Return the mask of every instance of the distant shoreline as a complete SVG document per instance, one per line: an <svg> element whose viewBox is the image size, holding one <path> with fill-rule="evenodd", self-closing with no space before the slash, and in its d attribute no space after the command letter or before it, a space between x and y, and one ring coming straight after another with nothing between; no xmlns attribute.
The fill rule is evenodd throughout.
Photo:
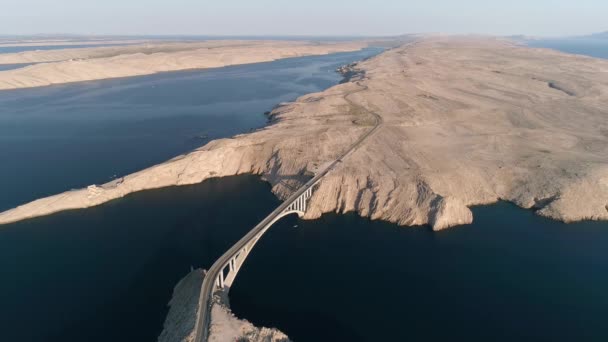
<svg viewBox="0 0 608 342"><path fill-rule="evenodd" d="M279 197L286 198L307 174L314 173L371 125L372 114L382 116L385 126L320 183L305 218L313 219L329 212L356 212L363 216L409 226L428 224L438 230L469 223L473 220L470 207L504 200L535 210L537 214L565 222L585 220L608 220L608 192L605 112L599 110L607 95L607 83L601 71L608 70L608 61L562 53L553 50L522 47L502 39L471 37L433 37L392 49L356 65L356 69L365 72L364 77L312 94L276 108L269 115L274 119L269 127L229 139L214 140L194 151L98 187L71 191L37 200L0 214L0 223L8 223L65 210L91 207L134 192L162 187L200 183L206 179L250 173L260 175L273 185L273 190ZM574 117L585 119L576 121L576 131L571 127Z"/></svg>
<svg viewBox="0 0 608 342"><path fill-rule="evenodd" d="M22 68L0 71L0 90L40 87L59 84L155 74L161 72L195 69L203 69L233 65L272 61L285 58L328 54L332 53L358 51L368 46L365 42L352 42L319 44L314 42L254 41L247 42L237 41L212 41L214 42L149 44L107 47L38 51L30 51L14 54L0 54L0 64L39 63Z"/></svg>

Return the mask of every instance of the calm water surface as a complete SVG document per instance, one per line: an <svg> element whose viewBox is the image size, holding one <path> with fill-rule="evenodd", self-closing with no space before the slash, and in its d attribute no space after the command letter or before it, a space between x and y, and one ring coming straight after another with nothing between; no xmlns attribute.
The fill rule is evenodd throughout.
<svg viewBox="0 0 608 342"><path fill-rule="evenodd" d="M608 290L608 222L586 222L567 225L542 218L507 203L473 209L475 223L436 234L427 228L400 228L392 224L370 221L354 215L327 215L313 222L289 220L279 223L266 234L253 251L230 292L232 309L240 317L245 317L256 325L277 326L297 341L608 341Z"/></svg>
<svg viewBox="0 0 608 342"><path fill-rule="evenodd" d="M308 222L292 218L281 222L271 229L255 248L231 290L231 305L234 312L258 325L276 326L296 341L603 341L608 341L608 222L586 222L566 224L542 218L508 203L473 208L474 224L436 233L427 228L401 228L385 222L373 222L355 215L326 215L319 220ZM608 41L536 41L535 46L608 59Z"/></svg>
<svg viewBox="0 0 608 342"><path fill-rule="evenodd" d="M95 208L67 212L0 227L0 341L153 341L160 333L173 287L193 266L208 268L219 255L279 204L268 185L253 177L244 176L210 181L198 186L164 189L132 195ZM6 161L0 169L0 210L43 195L110 179L162 161L201 145L212 139L229 136L263 126L267 122L263 112L282 102L310 92L316 92L339 82L342 77L334 72L337 67L379 53L379 48L359 52L300 58L202 71L192 71L4 92L0 92L0 160Z"/></svg>
<svg viewBox="0 0 608 342"><path fill-rule="evenodd" d="M0 211L35 199L67 190L105 182L161 162L200 146L213 139L226 137L264 126L268 119L262 114L281 102L294 100L298 96L319 91L339 82L342 78L334 70L339 66L378 53L380 49L367 49L363 51L322 56L286 59L274 62L228 67L209 70L168 73L138 77L0 92L0 159L8 163L0 169Z"/></svg>
<svg viewBox="0 0 608 342"><path fill-rule="evenodd" d="M220 255L278 205L278 201L270 191L270 186L252 176L211 180L195 186L169 188L134 194L98 207L85 210L71 211L0 227L0 234L0 341L154 341L161 332L172 290L179 280L189 272L191 266L208 268Z"/></svg>
<svg viewBox="0 0 608 342"><path fill-rule="evenodd" d="M506 203L490 206L474 208L475 224L436 233L425 227L403 228L383 222L373 222L355 215L327 215L319 220L306 222L290 216L274 226L253 251L231 290L231 305L236 314L256 324L279 327L296 341L608 341L608 222L586 222L567 225L542 218ZM0 341L153 341L160 332L173 285L193 267L209 267L212 261L278 204L268 185L250 175L208 181L200 185L143 192L91 209L67 212L0 228L0 268L6 281L0 282ZM201 145L196 135L222 136L238 125L240 130L261 126L266 122L261 114L283 98L267 98L264 87L249 87L278 75L277 89L287 88L285 98L315 89L309 71L283 75L271 71L260 74L254 69L246 88L234 88L223 75L209 81L206 87L197 81L200 73L176 74L161 82L152 77L139 79L130 87L125 80L60 87L22 93L4 99L15 118L33 116L11 143L41 139L49 143L64 136L35 125L38 118L74 139L38 166L38 172L27 173L28 158L15 158L26 174L14 173L16 181L44 174L58 158L83 159L83 163L73 161L74 169L56 168L70 175L39 182L62 189L76 176L86 174L84 182L110 178L112 174L165 159L164 155ZM92 158L71 144L86 144L88 138L105 142L114 154L105 155L102 143ZM209 104L199 99L234 107L198 122ZM208 123L193 129L171 128L173 115L179 123ZM26 193L14 192L25 198L36 196L32 185ZM163 91L154 89L166 82L172 84ZM15 199L2 196L6 206ZM158 154L145 154L154 145ZM129 149L143 139L140 149ZM234 100L235 92L247 100ZM45 150L45 144L31 144ZM99 115L82 115L91 111Z"/></svg>

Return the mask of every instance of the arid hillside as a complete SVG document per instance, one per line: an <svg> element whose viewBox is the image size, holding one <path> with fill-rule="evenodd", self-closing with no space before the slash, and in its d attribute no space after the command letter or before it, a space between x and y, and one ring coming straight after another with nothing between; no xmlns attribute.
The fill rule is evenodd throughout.
<svg viewBox="0 0 608 342"><path fill-rule="evenodd" d="M534 208L538 214L565 221L608 218L608 61L519 46L505 40L471 37L431 37L393 49L353 67L359 74L347 82L320 93L305 95L295 102L279 107L271 113L272 123L262 130L228 139L214 141L191 153L104 185L68 192L33 202L0 215L0 224L69 209L89 207L136 191L167 186L197 183L209 178L248 173L259 174L273 184L273 190L280 196L286 196L313 173L326 165L380 119L381 127L321 181L312 198L306 218L317 218L323 213L355 211L362 215L406 225L430 224L436 230L473 221L470 206L504 200L511 201L524 208Z"/></svg>

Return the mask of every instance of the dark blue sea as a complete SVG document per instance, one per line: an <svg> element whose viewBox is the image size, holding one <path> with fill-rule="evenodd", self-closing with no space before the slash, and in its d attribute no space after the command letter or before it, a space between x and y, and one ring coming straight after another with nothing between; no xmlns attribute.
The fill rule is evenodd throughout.
<svg viewBox="0 0 608 342"><path fill-rule="evenodd" d="M234 66L209 70L176 72L144 76L0 92L0 160L11 162L0 169L0 210L8 209L31 200L67 190L105 182L159 163L203 145L211 140L230 136L263 127L268 122L265 113L281 102L293 100L299 96L328 88L342 79L334 70L344 64L367 57L380 51L378 48L358 52L280 60L274 62Z"/></svg>
<svg viewBox="0 0 608 342"><path fill-rule="evenodd" d="M73 211L0 227L0 341L153 341L160 333L174 285L193 267L209 267L217 257L278 204L268 185L253 176L209 181L193 187L172 188L137 194L89 210ZM175 72L146 76L0 92L0 211L40 197L95 183L99 184L161 162L217 139L261 128L268 122L265 112L282 102L325 89L340 82L343 77L334 71L338 67L379 53L381 49L371 49L357 52L289 59L271 62L195 71Z"/></svg>
<svg viewBox="0 0 608 342"><path fill-rule="evenodd" d="M278 327L296 341L608 341L608 222L561 223L542 218L508 203L473 208L475 223L437 233L426 227L404 228L351 215L325 215L320 220L304 221L289 216L275 225L260 241L241 270L230 293L231 306L236 315L258 325ZM193 267L207 267L278 204L268 185L252 175L210 180L198 185L145 191L90 209L65 212L0 227L0 241L0 341L154 341L161 330L173 286ZM217 138L261 127L266 123L263 113L279 102L338 83L340 77L331 71L337 66L373 54L373 50L361 54L314 57L196 72L190 72L0 93L0 140L0 160L13 160L16 165L0 168L0 180L10 176L0 187L11 190L1 196L0 206L8 207L43 195L106 180L158 162Z"/></svg>

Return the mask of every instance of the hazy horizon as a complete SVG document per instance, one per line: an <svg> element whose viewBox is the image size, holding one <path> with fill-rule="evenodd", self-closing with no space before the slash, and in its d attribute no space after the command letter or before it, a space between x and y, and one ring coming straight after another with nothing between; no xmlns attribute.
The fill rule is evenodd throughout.
<svg viewBox="0 0 608 342"><path fill-rule="evenodd" d="M378 38L389 38L412 35L424 35L441 34L458 36L459 35L467 35L507 37L516 37L518 36L536 38L545 38L552 39L586 37L594 35L608 33L608 29L603 31L592 32L574 35L563 35L551 36L520 34L504 34L506 35L474 33L476 32L465 33L427 32L405 32L400 34L390 35L327 35L289 34L285 35L271 34L266 35L244 34L179 34L164 34L160 33L144 34L104 34L70 33L70 32L18 34L6 34L0 33L0 38L66 38L118 38L181 38L260 38L280 39L284 38L305 39L319 38L322 39L355 39Z"/></svg>
<svg viewBox="0 0 608 342"><path fill-rule="evenodd" d="M311 0L297 3L266 0L251 2L244 0L228 0L220 2L204 2L193 0L176 0L171 3L155 0L135 0L128 3L117 0L108 0L103 3L94 3L72 0L58 0L51 4L44 0L23 0L4 4L0 17L0 36L59 35L154 36L310 36L324 37L393 36L416 33L474 34L507 36L512 35L524 35L550 37L587 35L608 30L604 14L608 12L608 3L598 0L579 1L563 0L539 0L534 2L519 0L504 2L473 0L454 1L436 0L423 3L391 0L378 4L368 0L337 0L331 1Z"/></svg>

